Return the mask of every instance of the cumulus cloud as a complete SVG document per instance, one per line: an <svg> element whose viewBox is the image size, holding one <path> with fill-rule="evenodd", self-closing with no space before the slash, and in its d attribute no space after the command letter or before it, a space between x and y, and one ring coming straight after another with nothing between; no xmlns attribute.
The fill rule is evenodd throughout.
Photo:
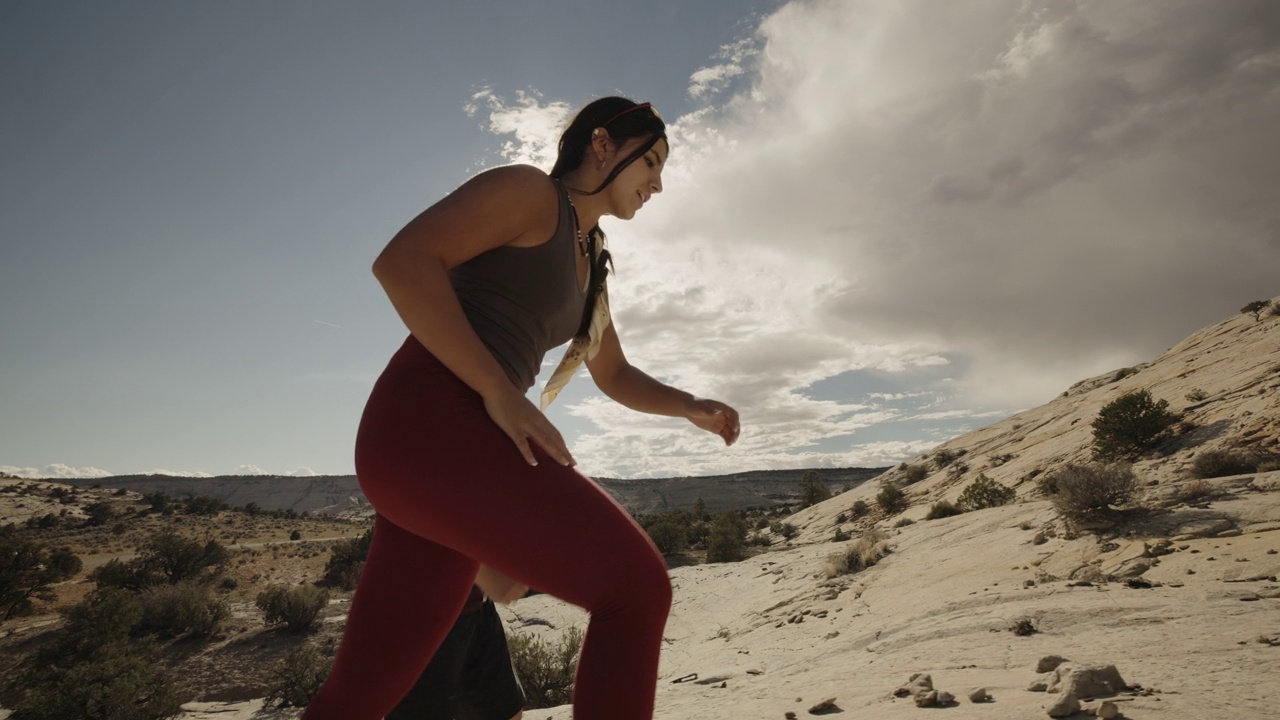
<svg viewBox="0 0 1280 720"><path fill-rule="evenodd" d="M1280 29L1280 5L1264 0L1148 0L1144 2L989 0L959 4L915 0L813 1L788 3L761 22L748 46L760 49L747 65L719 62L694 74L689 91L705 97L717 81L733 76L734 88L694 114L669 119L672 146L663 195L631 223L606 223L618 266L610 297L629 358L656 377L735 404L744 414L743 441L729 452L680 423L644 417L593 399L571 409L598 429L576 440L578 459L609 476L901 460L930 441L910 419L977 425L1049 399L1084 377L1150 358L1201 326L1231 314L1246 300L1274 296L1280 271L1280 164ZM554 144L531 137L566 108L525 94L509 105L490 93L482 99L502 120L489 128L516 137L504 150L509 156L543 157ZM866 369L884 377L928 377L913 386L830 389ZM861 442L873 428L915 427L889 444Z"/></svg>
<svg viewBox="0 0 1280 720"><path fill-rule="evenodd" d="M468 115L474 116L484 108L487 115L486 130L498 135L514 135L513 139L504 142L500 150L502 157L511 163L524 163L550 169L556 158L559 135L570 119L573 108L565 102L542 103L540 94L535 91L517 91L514 102L510 103L495 94L490 87L479 89L464 108Z"/></svg>

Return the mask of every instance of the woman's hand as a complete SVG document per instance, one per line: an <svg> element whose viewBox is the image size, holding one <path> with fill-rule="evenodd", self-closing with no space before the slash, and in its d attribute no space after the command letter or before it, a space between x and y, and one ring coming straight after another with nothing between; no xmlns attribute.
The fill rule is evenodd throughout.
<svg viewBox="0 0 1280 720"><path fill-rule="evenodd" d="M720 435L727 446L732 444L737 440L740 430L739 417L737 411L724 403L714 400L694 398L689 404L685 412L685 417L696 426L704 430Z"/></svg>
<svg viewBox="0 0 1280 720"><path fill-rule="evenodd" d="M484 594L496 602L506 604L522 598L528 591L528 587L485 565L481 565L475 583L481 589Z"/></svg>
<svg viewBox="0 0 1280 720"><path fill-rule="evenodd" d="M513 385L483 397L485 408L491 418L511 439L527 462L534 467L538 464L529 442L535 442L552 458L563 465L572 466L576 464L562 436L541 411Z"/></svg>

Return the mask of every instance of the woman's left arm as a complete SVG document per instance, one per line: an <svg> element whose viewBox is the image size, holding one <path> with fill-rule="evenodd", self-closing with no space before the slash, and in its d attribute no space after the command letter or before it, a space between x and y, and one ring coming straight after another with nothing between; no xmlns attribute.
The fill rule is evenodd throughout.
<svg viewBox="0 0 1280 720"><path fill-rule="evenodd" d="M700 398L662 383L633 366L627 361L612 323L603 332L598 352L594 358L587 361L588 368L597 387L613 400L631 409L651 414L685 418L698 427L721 436L726 445L731 445L737 440L740 430L739 418L736 410L722 402Z"/></svg>

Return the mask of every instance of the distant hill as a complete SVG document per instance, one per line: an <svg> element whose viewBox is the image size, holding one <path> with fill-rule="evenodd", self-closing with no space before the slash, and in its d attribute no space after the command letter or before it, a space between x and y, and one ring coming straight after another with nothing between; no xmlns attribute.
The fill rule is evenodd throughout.
<svg viewBox="0 0 1280 720"><path fill-rule="evenodd" d="M194 495L214 497L232 506L244 506L251 502L266 510L287 510L350 517L373 514L354 475L301 477L272 475L226 476L198 478L157 475L122 475L100 478L70 479L57 481L83 487L123 488L145 494L160 492L179 498ZM727 475L628 480L600 477L597 482L631 513L636 515L679 509L691 509L700 497L711 512L792 504L799 499L799 483L807 469L749 471ZM816 468L834 494L851 489L887 470L883 468Z"/></svg>

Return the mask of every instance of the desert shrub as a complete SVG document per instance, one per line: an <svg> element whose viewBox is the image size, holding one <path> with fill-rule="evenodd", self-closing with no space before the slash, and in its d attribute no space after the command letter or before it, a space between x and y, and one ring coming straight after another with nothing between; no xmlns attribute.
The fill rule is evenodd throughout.
<svg viewBox="0 0 1280 720"><path fill-rule="evenodd" d="M1037 492L1045 497L1050 497L1057 493L1058 489L1055 474L1049 474L1045 475L1040 475L1035 481L1035 487Z"/></svg>
<svg viewBox="0 0 1280 720"><path fill-rule="evenodd" d="M646 531L660 552L665 556L673 555L682 551L688 546L688 536L685 527L671 520L662 520L645 527Z"/></svg>
<svg viewBox="0 0 1280 720"><path fill-rule="evenodd" d="M182 700L174 683L162 665L154 657L132 653L129 646L116 645L105 648L94 657L71 665L53 664L39 666L22 675L23 688L21 698L14 706L11 720L81 720L88 717L97 720L165 720L179 715Z"/></svg>
<svg viewBox="0 0 1280 720"><path fill-rule="evenodd" d="M509 638L509 648L513 667L525 693L525 709L533 709L560 706L571 702L573 685L577 662L584 635L580 629L572 626L555 644L531 635L514 635Z"/></svg>
<svg viewBox="0 0 1280 720"><path fill-rule="evenodd" d="M1138 368L1132 367L1120 368L1113 376L1112 382L1117 382L1125 378L1138 373L1139 372Z"/></svg>
<svg viewBox="0 0 1280 720"><path fill-rule="evenodd" d="M895 521L892 527L896 529L909 526L915 523L915 521L908 517L903 517Z"/></svg>
<svg viewBox="0 0 1280 720"><path fill-rule="evenodd" d="M929 469L926 463L906 465L904 476L906 484L913 484L925 479L929 473Z"/></svg>
<svg viewBox="0 0 1280 720"><path fill-rule="evenodd" d="M934 520L953 516L965 513L965 511L953 503L944 500L938 502L931 506L925 518L927 520Z"/></svg>
<svg viewBox="0 0 1280 720"><path fill-rule="evenodd" d="M831 498L831 494L821 474L814 470L806 470L800 483L801 489L801 509L806 508Z"/></svg>
<svg viewBox="0 0 1280 720"><path fill-rule="evenodd" d="M190 496L183 502L184 510L187 514L196 515L215 515L228 508L222 500L209 496Z"/></svg>
<svg viewBox="0 0 1280 720"><path fill-rule="evenodd" d="M872 529L853 542L843 551L829 556L825 569L828 579L839 575L855 573L873 566L891 551L886 536L882 531Z"/></svg>
<svg viewBox="0 0 1280 720"><path fill-rule="evenodd" d="M300 633L308 631L318 626L320 613L330 600L328 592L310 585L303 585L292 587L277 585L268 588L257 596L256 605L264 614L264 622L269 626L283 625L286 631L292 633Z"/></svg>
<svg viewBox="0 0 1280 720"><path fill-rule="evenodd" d="M1147 389L1124 394L1103 407L1093 422L1094 455L1098 460L1109 461L1126 459L1152 448L1161 441L1178 418L1167 410L1168 404L1166 400L1154 400Z"/></svg>
<svg viewBox="0 0 1280 720"><path fill-rule="evenodd" d="M109 503L100 501L90 504L84 508L87 517L85 523L88 526L99 526L104 525L114 518L116 514L114 510Z"/></svg>
<svg viewBox="0 0 1280 720"><path fill-rule="evenodd" d="M1085 465L1069 465L1054 473L1054 480L1057 490L1052 496L1054 505L1063 516L1069 519L1078 519L1121 506L1131 499L1137 488L1137 482L1131 467L1125 463L1111 464L1094 463Z"/></svg>
<svg viewBox="0 0 1280 720"><path fill-rule="evenodd" d="M135 591L156 585L166 583L165 579L157 572L153 572L146 568L136 561L125 562L118 559L113 559L93 570L89 575L89 579L95 582L98 589L114 588Z"/></svg>
<svg viewBox="0 0 1280 720"><path fill-rule="evenodd" d="M229 615L229 608L226 603L214 597L209 585L184 582L173 585L163 585L150 588L140 594L143 615L137 630L167 639L186 635L193 638L204 638L212 635Z"/></svg>
<svg viewBox="0 0 1280 720"><path fill-rule="evenodd" d="M852 504L850 511L850 519L856 519L866 515L869 511L869 504L864 500L859 499Z"/></svg>
<svg viewBox="0 0 1280 720"><path fill-rule="evenodd" d="M946 449L936 451L933 457L935 465L939 469L943 469L952 463L959 455L953 451Z"/></svg>
<svg viewBox="0 0 1280 720"><path fill-rule="evenodd" d="M1214 498L1223 494L1220 489L1202 479L1198 479L1179 488L1174 497L1175 502L1188 503L1194 503Z"/></svg>
<svg viewBox="0 0 1280 720"><path fill-rule="evenodd" d="M320 689L331 670L332 661L324 656L316 647L309 645L302 645L292 649L270 669L266 695L263 702L268 706L287 707L305 707Z"/></svg>
<svg viewBox="0 0 1280 720"><path fill-rule="evenodd" d="M302 539L302 533L296 529L291 532L289 537L290 541L298 541Z"/></svg>
<svg viewBox="0 0 1280 720"><path fill-rule="evenodd" d="M787 540L792 539L798 535L799 531L798 527L792 523L780 522L774 522L770 527L771 531Z"/></svg>
<svg viewBox="0 0 1280 720"><path fill-rule="evenodd" d="M1271 304L1269 311L1270 315L1276 316L1280 316L1280 299Z"/></svg>
<svg viewBox="0 0 1280 720"><path fill-rule="evenodd" d="M28 613L33 609L33 599L52 601L55 597L51 589L54 584L72 578L82 567L80 559L69 550L62 547L51 551L42 545L18 538L9 525L4 530L0 530L0 622Z"/></svg>
<svg viewBox="0 0 1280 720"><path fill-rule="evenodd" d="M1200 402L1204 400L1208 397L1208 393L1199 388L1195 388L1185 394L1185 399L1191 402Z"/></svg>
<svg viewBox="0 0 1280 720"><path fill-rule="evenodd" d="M372 541L373 530L371 528L357 538L340 541L334 544L325 567L324 581L350 591L356 587Z"/></svg>
<svg viewBox="0 0 1280 720"><path fill-rule="evenodd" d="M63 628L55 634L52 642L39 650L34 659L10 677L6 689L6 704L14 710L11 720L77 720L84 718L111 720L155 720L172 717L178 713L180 701L173 681L156 658L153 646L147 642L131 637L144 612L134 593L116 589L93 591L81 602L62 611L65 621Z"/></svg>
<svg viewBox="0 0 1280 720"><path fill-rule="evenodd" d="M1194 461L1191 469L1193 475L1197 478L1213 478L1257 472L1257 459L1250 455L1239 451L1223 450L1210 450L1198 454Z"/></svg>
<svg viewBox="0 0 1280 720"><path fill-rule="evenodd" d="M169 496L162 492L157 491L143 495L142 501L148 505L151 512L166 514L172 514L173 510L173 499Z"/></svg>
<svg viewBox="0 0 1280 720"><path fill-rule="evenodd" d="M844 542L849 540L849 536L842 528L838 527L835 530L833 540L835 542Z"/></svg>
<svg viewBox="0 0 1280 720"><path fill-rule="evenodd" d="M1270 302L1266 300L1256 300L1249 303L1240 310L1241 314L1252 314L1256 321L1261 321L1261 313L1269 308Z"/></svg>
<svg viewBox="0 0 1280 720"><path fill-rule="evenodd" d="M980 474L974 481L967 486L958 499L958 506L968 511L977 510L1008 504L1016 499L1016 490L995 481L984 474Z"/></svg>
<svg viewBox="0 0 1280 720"><path fill-rule="evenodd" d="M1032 618L1026 617L1014 621L1009 627L1010 631L1019 636L1028 636L1038 632L1035 622Z"/></svg>
<svg viewBox="0 0 1280 720"><path fill-rule="evenodd" d="M199 580L218 574L229 560L229 552L214 539L203 543L180 535L169 529L156 532L143 545L135 562L147 572L159 574L171 585L186 580Z"/></svg>
<svg viewBox="0 0 1280 720"><path fill-rule="evenodd" d="M906 508L907 504L905 495L896 483L888 480L881 483L880 489L876 497L876 501L879 507L887 513L892 514L900 512Z"/></svg>
<svg viewBox="0 0 1280 720"><path fill-rule="evenodd" d="M707 543L707 562L730 562L743 559L743 553L746 536L746 524L736 512L727 512L717 517L711 528Z"/></svg>

